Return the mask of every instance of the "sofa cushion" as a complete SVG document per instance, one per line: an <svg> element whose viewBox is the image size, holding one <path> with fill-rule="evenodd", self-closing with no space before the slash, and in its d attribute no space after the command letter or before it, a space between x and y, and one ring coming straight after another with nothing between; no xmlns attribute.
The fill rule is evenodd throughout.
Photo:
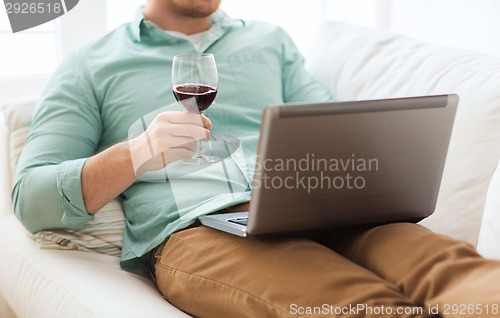
<svg viewBox="0 0 500 318"><path fill-rule="evenodd" d="M486 257L500 259L500 159L496 170L490 182L490 185L488 190L486 203L479 235L478 244L477 248L480 254Z"/></svg>
<svg viewBox="0 0 500 318"><path fill-rule="evenodd" d="M77 231L67 230L42 231L34 234L35 240L42 249L72 249L86 251L92 251L115 256L120 256L125 222L124 214L121 203L116 200L114 200L101 209L95 216L94 220L87 223L84 227ZM32 97L31 98L17 99L6 103L3 107L5 121L8 131L8 139L9 157L11 176L14 175L15 168L23 147L30 128L32 115L36 104L36 98Z"/></svg>
<svg viewBox="0 0 500 318"><path fill-rule="evenodd" d="M9 162L9 168L11 172L10 176L13 177L15 169L15 167L20 155L30 128L32 115L35 106L36 100L34 97L28 97L26 98L18 99L7 102L2 108L3 111L8 132Z"/></svg>
<svg viewBox="0 0 500 318"><path fill-rule="evenodd" d="M320 31L321 36L314 42L313 49L308 57L308 67L319 80L326 85L336 100L355 100L436 94L457 93L460 98L459 105L437 205L435 213L421 223L432 229L459 239L463 239L476 244L489 181L500 155L500 69L500 59L476 52L441 47L406 37L378 30L338 22L323 25Z"/></svg>
<svg viewBox="0 0 500 318"><path fill-rule="evenodd" d="M86 251L92 251L109 255L120 256L121 254L124 226L124 215L121 203L116 200L114 200L101 209L95 216L93 220L86 223L79 231L67 230L39 231L33 235L35 240L42 249L72 249Z"/></svg>

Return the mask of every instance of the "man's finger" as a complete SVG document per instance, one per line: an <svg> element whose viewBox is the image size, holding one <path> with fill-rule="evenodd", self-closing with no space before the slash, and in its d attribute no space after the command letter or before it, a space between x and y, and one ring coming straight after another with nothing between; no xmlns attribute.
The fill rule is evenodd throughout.
<svg viewBox="0 0 500 318"><path fill-rule="evenodd" d="M169 135L177 137L189 137L197 139L206 139L210 137L210 132L206 129L197 125L191 124L172 124L168 127Z"/></svg>
<svg viewBox="0 0 500 318"><path fill-rule="evenodd" d="M213 125L212 124L212 123L208 117L207 117L203 114L201 114L201 117L203 122L203 126L207 129L211 129Z"/></svg>
<svg viewBox="0 0 500 318"><path fill-rule="evenodd" d="M158 120L175 124L192 124L200 126L204 126L204 122L203 117L207 118L201 114L187 112L175 111L170 111L161 113L157 116Z"/></svg>

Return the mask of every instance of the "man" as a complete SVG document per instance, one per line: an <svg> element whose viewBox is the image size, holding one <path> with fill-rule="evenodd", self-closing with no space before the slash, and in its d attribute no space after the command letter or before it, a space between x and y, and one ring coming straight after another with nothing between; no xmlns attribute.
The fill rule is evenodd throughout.
<svg viewBox="0 0 500 318"><path fill-rule="evenodd" d="M219 317L284 317L301 314L364 316L418 317L437 313L434 308L445 314L447 304L479 304L470 317L498 313L499 288L490 282L500 277L500 265L480 258L471 246L436 235L418 225L406 224L388 225L365 231L341 232L316 237L261 241L239 238L200 226L196 222L197 216L220 210L235 210L250 199L249 191L245 186L250 173L230 166L230 180L221 180L202 173L194 175L194 182L166 176L163 182L146 182L147 176L155 171L166 171L181 159L191 157L195 139L219 135L236 136L249 166L256 151L261 111L266 104L302 101L324 101L329 99L328 93L304 71L302 58L290 39L281 29L261 23L231 19L217 9L221 0L150 0L131 24L121 27L74 54L62 64L51 80L40 101L27 143L19 162L13 195L16 214L31 232L53 228L77 228L83 225L108 202L118 196L123 200L127 221L122 254L122 267L147 276L149 263L159 289L168 300L183 310L196 316ZM157 111L166 105L175 104L170 88L170 71L173 55L210 51L216 57L219 74L219 91L215 105L206 111L206 117L181 111ZM242 190L232 197L212 191L221 182L231 182Z"/></svg>

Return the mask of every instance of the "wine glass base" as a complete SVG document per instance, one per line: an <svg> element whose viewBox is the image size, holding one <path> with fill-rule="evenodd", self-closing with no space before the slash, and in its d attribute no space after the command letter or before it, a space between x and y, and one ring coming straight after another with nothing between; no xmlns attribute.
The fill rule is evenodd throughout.
<svg viewBox="0 0 500 318"><path fill-rule="evenodd" d="M190 159L185 159L181 161L183 164L198 165L212 164L220 161L220 158L213 156L208 156L204 155L199 157L194 157Z"/></svg>

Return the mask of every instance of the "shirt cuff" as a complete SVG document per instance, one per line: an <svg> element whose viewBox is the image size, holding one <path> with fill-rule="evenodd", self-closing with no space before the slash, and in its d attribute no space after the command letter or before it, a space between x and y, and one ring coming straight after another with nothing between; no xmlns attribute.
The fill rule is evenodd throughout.
<svg viewBox="0 0 500 318"><path fill-rule="evenodd" d="M81 182L81 173L84 165L87 159L83 158L64 162L59 165L57 172L57 188L62 200L63 214L61 221L70 228L78 228L84 225L85 223L94 219L93 215L88 214L84 204Z"/></svg>

